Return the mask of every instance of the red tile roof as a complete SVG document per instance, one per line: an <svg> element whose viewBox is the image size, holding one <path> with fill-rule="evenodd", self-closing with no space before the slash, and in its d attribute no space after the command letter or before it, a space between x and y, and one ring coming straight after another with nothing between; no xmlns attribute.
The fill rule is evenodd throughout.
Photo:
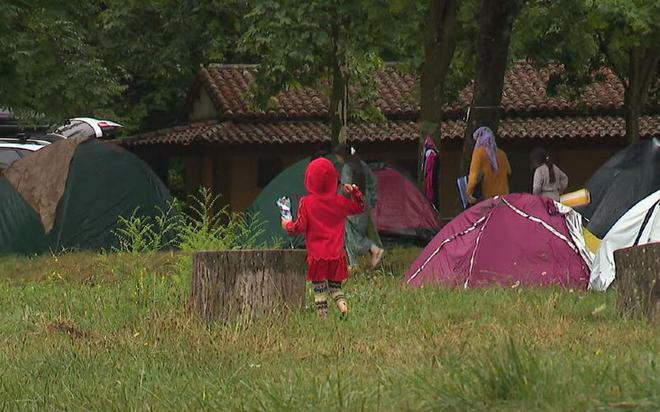
<svg viewBox="0 0 660 412"><path fill-rule="evenodd" d="M267 110L257 109L251 102L250 96L258 67L253 65L213 65L200 70L198 80L189 98L189 102L203 86L222 115L219 120L162 130L124 139L123 144L131 146L157 144L175 144L186 145L196 141L225 144L272 144L329 142L329 129L327 125L327 99L321 92L310 88L300 88L279 93L273 100L274 104ZM623 138L625 134L624 120L620 115L623 102L623 84L610 70L603 69L577 100L547 96L546 89L551 76L561 74L562 69L559 65L537 70L528 62L520 62L513 65L505 77L502 102L504 113L497 135L503 139L574 139ZM395 65L386 65L384 70L375 74L378 96L374 102L388 120L382 123L350 123L349 138L357 142L410 141L418 138L419 130L415 121L419 111L417 100L417 82L414 76L400 72ZM462 139L465 125L461 118L471 99L471 88L467 87L445 112L446 121L442 125L442 139ZM641 137L660 135L660 114L641 118Z"/></svg>
<svg viewBox="0 0 660 412"><path fill-rule="evenodd" d="M324 94L312 88L291 89L280 93L272 99L273 105L266 110L257 108L250 102L258 66L252 65L212 65L200 70L197 83L189 97L189 103L201 85L205 88L224 120L285 120L326 118L329 102ZM562 66L555 65L542 69L534 68L529 62L517 62L506 74L504 83L502 105L506 115L538 114L551 115L588 113L609 114L621 109L623 102L623 84L609 69L601 70L594 83L587 87L580 97L574 101L559 96L548 96L546 89L550 76L562 74ZM378 97L374 104L389 118L400 117L415 118L419 112L417 81L415 76L402 72L390 64L374 75L378 89ZM446 108L446 117L455 118L465 111L471 100L471 87L467 87L452 104Z"/></svg>
<svg viewBox="0 0 660 412"><path fill-rule="evenodd" d="M187 145L196 141L201 142L225 144L276 144L299 143L330 143L328 124L322 121L278 121L262 123L227 122L203 123L153 132L124 139L121 143L127 146L134 146L158 144L170 144ZM615 116L583 116L577 117L521 118L503 119L498 129L498 137L506 140L529 139L576 139L623 138L625 134L625 124L623 118ZM356 142L414 141L420 135L417 122L400 120L381 123L349 124L349 140ZM640 130L642 138L660 135L660 115L641 117ZM442 139L462 139L465 126L463 121L451 120L442 123Z"/></svg>

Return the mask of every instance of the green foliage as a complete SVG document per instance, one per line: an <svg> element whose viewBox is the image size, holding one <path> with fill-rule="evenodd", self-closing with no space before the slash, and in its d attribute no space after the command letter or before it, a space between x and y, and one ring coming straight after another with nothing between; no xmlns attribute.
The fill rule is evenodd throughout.
<svg viewBox="0 0 660 412"><path fill-rule="evenodd" d="M119 217L119 226L115 233L121 246L114 251L134 254L156 252L165 249L174 248L187 252L206 250L221 250L263 248L270 246L257 240L263 233L263 223L256 215L248 218L239 213L230 213L226 208L218 209L219 196L213 195L211 191L202 187L197 196L191 197L189 209L184 212L182 206L174 200L167 210L161 211L153 217L141 216L138 209L128 218Z"/></svg>
<svg viewBox="0 0 660 412"><path fill-rule="evenodd" d="M124 252L134 254L144 253L157 251L175 246L178 241L177 237L181 224L178 212L180 208L179 204L174 200L165 212L161 210L153 217L141 215L139 209L136 209L129 218L119 217L118 226L114 233L119 242L119 247L114 250L116 252Z"/></svg>
<svg viewBox="0 0 660 412"><path fill-rule="evenodd" d="M238 58L235 48L245 2L237 0L216 0L200 2L188 0L105 0L39 0L33 1L7 0L0 3L0 47L3 57L0 61L0 106L11 106L19 115L32 114L47 122L54 123L73 116L108 117L126 124L128 132L170 125L183 120L181 106L200 65Z"/></svg>
<svg viewBox="0 0 660 412"><path fill-rule="evenodd" d="M620 78L625 80L628 76L630 49L637 47L660 47L660 22L657 17L660 13L660 2L640 0L608 0L604 1L584 0L559 0L550 2L539 0L528 2L516 23L512 44L512 53L517 59L526 58L542 66L550 62L560 62L566 69L560 83L569 85L569 89L576 90L593 81L592 70L605 66L611 67Z"/></svg>
<svg viewBox="0 0 660 412"><path fill-rule="evenodd" d="M353 0L339 2L335 0L317 0L302 2L291 0L274 2L266 0L251 0L251 10L246 18L248 23L239 43L239 51L259 57L260 68L253 97L256 104L261 107L268 107L276 103L270 98L282 90L303 86L316 87L329 93L330 72L337 59L344 61L343 70L348 79L351 96L349 100L349 117L360 120L378 121L384 119L374 106L376 89L371 74L382 67L384 57L399 60L415 51L403 48L410 44L401 30L419 26L418 13L421 9L421 0L407 5L396 1L377 1ZM338 41L341 57L333 54L333 44ZM333 39L332 28L333 24L338 27L338 37Z"/></svg>
<svg viewBox="0 0 660 412"><path fill-rule="evenodd" d="M241 16L244 11L244 2L237 0L215 0L202 2L187 0L164 1L160 0L113 0L105 2L107 6L99 15L97 27L104 34L99 43L108 67L128 88L113 105L117 117L128 125L131 130L148 130L186 121L181 108L200 66L239 58L235 48L241 25Z"/></svg>
<svg viewBox="0 0 660 412"><path fill-rule="evenodd" d="M202 188L197 197L193 198L189 211L184 218L184 223L179 230L179 238L178 247L185 252L190 252L204 250L226 250L266 248L273 245L261 243L258 240L263 233L263 223L258 217L252 216L248 219L242 213L229 213L225 207L218 212L219 197L212 194L209 190Z"/></svg>
<svg viewBox="0 0 660 412"><path fill-rule="evenodd" d="M93 44L99 39L93 23L94 16L101 11L100 2L92 1L37 0L28 2L16 0L4 0L0 6L0 50L2 54L0 61L0 105L15 108L19 114L31 113L50 121L60 121L73 115L92 114L109 106L114 98L124 91L125 87L104 62L101 50Z"/></svg>
<svg viewBox="0 0 660 412"><path fill-rule="evenodd" d="M387 0L388 8L380 9L382 13L389 13L389 19L384 17L374 20L383 22L384 28L397 27L390 31L386 37L388 46L382 52L402 63L402 67L413 73L417 73L424 62L423 40L424 22L428 1L424 0L409 1L401 0ZM457 20L457 27L456 48L444 84L445 101L450 102L456 99L461 91L473 80L475 70L476 48L476 40L478 29L478 15L480 7L480 0L459 1Z"/></svg>
<svg viewBox="0 0 660 412"><path fill-rule="evenodd" d="M538 0L539 1L528 1L515 23L511 46L511 54L516 59L528 59L542 66L558 61L565 65L568 75L583 75L591 60L598 49L598 45L590 29L593 25L593 18L588 9L586 1L562 0L550 2Z"/></svg>
<svg viewBox="0 0 660 412"><path fill-rule="evenodd" d="M643 0L613 0L597 1L591 0L589 4L593 20L593 27L607 63L618 74L622 77L627 77L628 65L628 52L633 48L655 48L660 54L660 21L658 17L660 13L660 2Z"/></svg>
<svg viewBox="0 0 660 412"><path fill-rule="evenodd" d="M359 121L381 121L383 114L374 108L376 89L371 74L382 67L383 61L396 61L412 72L417 72L423 62L423 27L427 0L314 0L301 2L293 0L213 0L201 2L189 0L71 0L4 0L0 6L0 105L12 107L22 118L33 118L29 123L53 123L75 115L110 117L125 124L127 133L158 128L186 121L181 108L200 65L224 62L261 63L253 101L262 108L278 104L271 97L283 89L310 86L329 91L330 69L335 59L331 29L333 22L339 27L338 40L345 58L343 69L350 80L349 116ZM515 24L511 47L511 60L528 59L541 66L555 60L566 66L565 74L554 82L550 92L576 94L580 87L592 80L590 70L603 64L612 67L622 79L627 77L629 50L658 47L660 2L644 0L528 0ZM479 0L460 1L457 46L446 81L446 99L450 100L473 79Z"/></svg>

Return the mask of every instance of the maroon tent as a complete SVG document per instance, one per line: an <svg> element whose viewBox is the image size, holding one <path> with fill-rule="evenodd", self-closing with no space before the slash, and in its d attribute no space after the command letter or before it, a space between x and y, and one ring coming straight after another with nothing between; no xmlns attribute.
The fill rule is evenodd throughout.
<svg viewBox="0 0 660 412"><path fill-rule="evenodd" d="M372 212L372 217L377 230L382 238L400 242L403 239L416 240L425 245L436 235L442 226L438 213L420 190L410 180L394 169L383 164L371 164L370 166L377 180L378 195L376 206Z"/></svg>
<svg viewBox="0 0 660 412"><path fill-rule="evenodd" d="M506 286L536 286L555 285L586 289L589 279L591 256L584 246L578 213L547 198L525 194L512 194L486 200L460 214L441 230L412 265L405 277L405 282L414 287L430 284L437 284L445 286L477 287L495 284Z"/></svg>

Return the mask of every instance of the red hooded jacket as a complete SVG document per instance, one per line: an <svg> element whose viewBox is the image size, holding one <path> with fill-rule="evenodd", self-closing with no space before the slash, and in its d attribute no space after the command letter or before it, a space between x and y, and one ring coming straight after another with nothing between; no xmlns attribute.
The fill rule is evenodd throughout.
<svg viewBox="0 0 660 412"><path fill-rule="evenodd" d="M306 189L309 194L301 199L297 215L297 219L286 226L287 232L292 235L305 235L308 260L332 260L344 258L344 229L346 216L363 213L365 207L360 190L353 191L351 200L337 194L339 176L333 164L325 158L320 158L311 162L306 169L304 179Z"/></svg>

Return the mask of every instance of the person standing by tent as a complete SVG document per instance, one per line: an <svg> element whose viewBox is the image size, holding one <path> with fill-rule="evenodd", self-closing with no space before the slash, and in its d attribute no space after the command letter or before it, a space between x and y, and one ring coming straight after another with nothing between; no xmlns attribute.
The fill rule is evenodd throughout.
<svg viewBox="0 0 660 412"><path fill-rule="evenodd" d="M375 207L377 199L377 186L376 179L368 165L364 162L345 144L340 144L333 149L338 161L342 166L340 181L343 184L356 185L364 194L366 208L363 214L348 217L346 223L346 247L350 267L355 267L359 256L368 252L371 254L371 267L377 266L384 254L384 250L368 238L369 225L371 221L370 211Z"/></svg>
<svg viewBox="0 0 660 412"><path fill-rule="evenodd" d="M511 170L507 156L504 151L498 148L493 133L490 128L483 126L474 131L473 137L476 143L473 151L470 165L470 169L466 191L466 195L469 203L473 204L477 202L473 194L478 183L481 181L482 194L485 199L500 195L504 195L509 194L509 185L508 180Z"/></svg>
<svg viewBox="0 0 660 412"><path fill-rule="evenodd" d="M438 166L439 154L436 146L433 140L430 136L427 136L424 141L422 153L423 162L422 163L422 172L424 187L424 194L429 201L434 207L439 208L438 171Z"/></svg>
<svg viewBox="0 0 660 412"><path fill-rule="evenodd" d="M324 158L317 158L308 165L304 176L305 186L309 194L301 199L295 221L283 215L281 222L282 228L290 235L304 235L306 242L308 270L307 280L312 282L316 306L320 317L326 317L328 312L327 293L330 293L343 317L348 314L348 305L341 285L348 278L348 270L344 245L344 227L346 217L363 212L365 207L361 192L356 185L344 185L341 189L350 199L338 194L338 174L332 162Z"/></svg>
<svg viewBox="0 0 660 412"><path fill-rule="evenodd" d="M555 165L549 153L544 148L536 148L530 153L531 162L534 172L532 194L543 196L559 201L561 195L566 189L568 185L568 178L566 174Z"/></svg>

